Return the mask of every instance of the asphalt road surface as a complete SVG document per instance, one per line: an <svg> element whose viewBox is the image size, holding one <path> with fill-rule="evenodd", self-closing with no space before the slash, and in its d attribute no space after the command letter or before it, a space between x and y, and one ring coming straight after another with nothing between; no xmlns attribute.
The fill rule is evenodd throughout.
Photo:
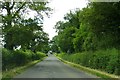
<svg viewBox="0 0 120 80"><path fill-rule="evenodd" d="M48 56L45 60L44 60L41 62L40 62L32 67L28 69L22 73L16 76L15 78L97 78L96 76L89 74L73 67L69 65L65 64L58 59L53 55Z"/></svg>

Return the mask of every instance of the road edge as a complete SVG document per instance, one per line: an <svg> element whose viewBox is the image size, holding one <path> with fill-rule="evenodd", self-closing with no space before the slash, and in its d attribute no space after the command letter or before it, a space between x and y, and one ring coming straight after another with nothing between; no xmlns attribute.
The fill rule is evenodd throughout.
<svg viewBox="0 0 120 80"><path fill-rule="evenodd" d="M77 68L81 70L89 73L97 76L103 78L109 78L120 79L120 76L113 75L108 73L104 72L94 69L89 68L84 66L79 65L81 64L76 64L65 60L55 55L59 60L67 64Z"/></svg>
<svg viewBox="0 0 120 80"><path fill-rule="evenodd" d="M4 73L2 74L2 79L1 80L11 80L15 76L19 74L20 74L27 69L35 65L38 63L44 60L46 57L43 58L39 60L35 60L35 61L33 61L26 64L26 65L23 66L20 66L10 70L11 71L1 72ZM3 75L3 74L5 74Z"/></svg>

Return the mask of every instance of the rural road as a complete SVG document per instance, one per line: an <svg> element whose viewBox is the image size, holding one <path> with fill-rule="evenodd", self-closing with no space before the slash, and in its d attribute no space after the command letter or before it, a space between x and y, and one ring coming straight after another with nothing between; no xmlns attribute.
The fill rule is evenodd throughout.
<svg viewBox="0 0 120 80"><path fill-rule="evenodd" d="M46 59L41 62L40 62L32 67L28 69L22 73L16 76L15 78L97 78L96 76L89 74L73 67L66 64L65 64L59 60L53 55L50 55L50 56L46 58Z"/></svg>

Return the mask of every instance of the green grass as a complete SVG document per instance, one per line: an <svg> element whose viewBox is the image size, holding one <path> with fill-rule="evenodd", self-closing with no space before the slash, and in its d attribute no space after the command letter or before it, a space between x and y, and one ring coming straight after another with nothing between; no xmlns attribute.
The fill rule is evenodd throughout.
<svg viewBox="0 0 120 80"><path fill-rule="evenodd" d="M64 53L58 54L56 55L58 56L65 60L67 60L67 61L82 65L82 66L89 67L93 69L95 69L99 70L104 71L110 74L120 75L120 53L118 49L112 48L113 49L102 50L98 50L93 52L91 51L85 51L77 53L71 54Z"/></svg>
<svg viewBox="0 0 120 80"><path fill-rule="evenodd" d="M79 64L77 64L64 60L61 58L57 56L58 58L59 59L63 62L77 68L79 68L79 69L84 71L95 75L101 78L117 78L115 79L120 78L120 76L118 76L111 74L101 71L94 69L93 69L86 67L82 66Z"/></svg>
<svg viewBox="0 0 120 80"><path fill-rule="evenodd" d="M2 80L10 80L15 76L18 74L22 73L24 71L30 67L36 64L44 59L46 57L42 58L41 60L36 60L28 63L23 66L15 67L15 68L8 71L6 71L2 72Z"/></svg>

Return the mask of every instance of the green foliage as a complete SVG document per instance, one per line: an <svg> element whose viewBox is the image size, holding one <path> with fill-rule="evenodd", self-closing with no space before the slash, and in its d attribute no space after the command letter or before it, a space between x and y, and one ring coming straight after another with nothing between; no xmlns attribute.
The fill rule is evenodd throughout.
<svg viewBox="0 0 120 80"><path fill-rule="evenodd" d="M12 55L11 51L9 51L6 49L2 49L2 69L4 70L12 67L10 67L10 66L14 67L9 63L12 63L13 62L12 57L13 59L13 53Z"/></svg>
<svg viewBox="0 0 120 80"><path fill-rule="evenodd" d="M117 57L120 55L120 53L117 52L120 51L114 48L113 49L101 50L94 52L85 52L73 54L69 55L70 54L64 54L66 53L62 54L64 53L57 55L60 57L71 62L73 62L84 66L89 67L96 69L103 70L101 71L106 71L106 72L118 75L120 75L119 71L120 69L119 65L120 67L120 58Z"/></svg>
<svg viewBox="0 0 120 80"><path fill-rule="evenodd" d="M119 12L120 6L119 7L120 2L114 3L115 2L110 3L106 3L102 2L104 3L89 3L87 7L82 9L83 10L70 11L70 13L67 13L64 18L67 21L59 21L56 25L55 27L58 33L58 38L60 43L56 43L60 45L57 46L60 47L61 51L65 52L67 51L63 51L62 47L68 48L66 46L68 41L70 44L71 43L74 48L74 52L72 53L76 52L87 51L92 50L93 51L101 49L115 48L120 49L120 30L119 26L120 26L119 20L120 16ZM74 33L75 34L68 32L69 29L70 31L71 26L72 26L77 29ZM71 42L68 40L71 35L75 35L73 36L75 37L70 38ZM64 36L64 33L66 33L68 39L66 39L66 36ZM69 33L71 34L70 36Z"/></svg>
<svg viewBox="0 0 120 80"><path fill-rule="evenodd" d="M34 36L30 43L32 43L30 45L30 49L35 52L39 51L45 53L47 53L49 50L49 43L48 39L49 41L48 34L42 31L40 32L38 32L34 33Z"/></svg>
<svg viewBox="0 0 120 80"><path fill-rule="evenodd" d="M36 52L35 55L35 59L38 60L46 56L44 53L40 52Z"/></svg>
<svg viewBox="0 0 120 80"><path fill-rule="evenodd" d="M64 16L64 19L68 21L69 24L68 27L73 26L78 29L79 29L80 25L81 22L79 17L81 16L79 15L81 11L78 9L76 9L76 10L72 12L73 11L71 11Z"/></svg>
<svg viewBox="0 0 120 80"><path fill-rule="evenodd" d="M50 50L55 53L60 53L60 51L58 45L58 39L57 41L58 37L57 39L58 36L54 36L52 40L49 42L50 46Z"/></svg>
<svg viewBox="0 0 120 80"><path fill-rule="evenodd" d="M4 48L2 50L2 66L3 70L8 70L13 68L14 67L18 66L23 65L34 60L38 60L46 56L44 55L46 54L39 52L35 53L29 50L25 50L25 51L22 50L10 51Z"/></svg>
<svg viewBox="0 0 120 80"><path fill-rule="evenodd" d="M96 69L99 69L105 71L109 73L120 75L120 50L120 20L119 22L120 16L120 2L98 2L100 3L90 2L87 7L82 9L83 10L70 11L70 13L67 13L64 18L65 19L64 23L63 21L59 21L56 25L55 27L58 34L56 37L57 42L56 43L57 47L62 51L60 52L66 52L63 54L59 54L59 56L66 60L89 67ZM72 51L72 53L77 53L75 54L67 54L71 49ZM73 33L71 29L75 29L75 31ZM72 25L72 28L71 27ZM53 40L54 42L54 39Z"/></svg>
<svg viewBox="0 0 120 80"><path fill-rule="evenodd" d="M10 46L13 45L11 46L16 47L22 45L22 49L23 47L23 45L27 45L29 43L33 36L33 33L30 29L29 31L30 28L25 26L20 28L20 27L16 25L8 30L6 35L4 36L6 36L5 41L8 41L10 43L4 45L6 46ZM27 37L26 38L26 36L27 36Z"/></svg>
<svg viewBox="0 0 120 80"><path fill-rule="evenodd" d="M21 50L16 50L18 51L14 51L13 54L14 54L13 57L14 55L13 59L15 62L13 63L20 63L18 65L24 64L30 61L31 61L32 57L31 59L33 53L30 51L25 51L25 52Z"/></svg>
<svg viewBox="0 0 120 80"><path fill-rule="evenodd" d="M74 35L73 34L75 33L76 29L77 28L71 27L68 29L66 29L59 35L58 40L58 46L60 47L61 51L68 53L73 53L74 51L73 41Z"/></svg>
<svg viewBox="0 0 120 80"><path fill-rule="evenodd" d="M79 30L80 22L79 16L80 10L77 10L74 12L71 11L65 15L64 18L66 21L58 21L55 26L56 32L58 32L58 36L55 38L57 38L56 41L53 39L53 42L57 42L56 43L56 45L61 52L72 53L76 52L75 51L74 47L73 40L75 36L74 34L77 30L78 28Z"/></svg>
<svg viewBox="0 0 120 80"><path fill-rule="evenodd" d="M87 8L84 8L80 15L81 17L81 23L86 25L86 23L89 28L88 33L89 35L89 32L92 33L93 38L92 39L92 43L94 44L92 44L94 47L94 49L100 49L115 48L119 48L119 43L118 41L120 40L119 35L120 37L119 33L120 29L119 31L120 22L119 24L119 19L118 19L120 16L119 12L120 6L117 6L120 4L119 2L117 3L108 3L110 2L106 3L105 2L101 3L90 3Z"/></svg>
<svg viewBox="0 0 120 80"><path fill-rule="evenodd" d="M54 52L59 53L59 50L57 45L52 45L51 47L51 51Z"/></svg>
<svg viewBox="0 0 120 80"><path fill-rule="evenodd" d="M38 60L46 56L44 55L46 54L40 53L43 52L47 53L49 50L49 41L48 34L44 32L42 27L43 21L43 13L44 13L48 16L50 15L48 14L51 9L50 8L46 6L47 2L37 2L37 3L33 1L34 2L24 2L26 1L19 2L9 1L11 2L1 1L1 11L6 11L6 14L2 14L1 12L0 16L2 16L2 29L3 35L2 33L3 41L3 47L4 47L2 51L2 63L3 71L6 70L8 70L14 68L14 67L26 64L31 61L36 60ZM31 18L26 17L26 15L29 15L29 13L28 9L32 11L36 12L36 14L33 19ZM18 50L16 49L21 48Z"/></svg>
<svg viewBox="0 0 120 80"><path fill-rule="evenodd" d="M4 47L10 50L13 50L20 46L21 46L21 49L30 49L35 52L37 51L48 52L48 51L45 47L46 47L47 44L48 46L48 36L45 35L47 34L43 31L42 27L43 19L43 15L40 13L44 13L44 11L47 16L48 14L51 9L50 8L46 6L47 2L39 2L37 3L33 1L34 2L23 2L25 1L20 2L16 2L12 1L8 2L4 1L1 1L1 11L6 10L6 14L1 14L3 23L2 28L3 26L2 30L3 32L2 36L3 34ZM34 19L29 18L24 15L29 15L29 13L28 8L33 11L35 11L37 15L34 15ZM41 48L40 45L42 46L46 45L45 46L43 49L38 49L39 46ZM45 50L42 50L44 49L45 48ZM37 43L36 41L37 39ZM26 19L27 18L29 19ZM36 47L33 47L34 46Z"/></svg>

